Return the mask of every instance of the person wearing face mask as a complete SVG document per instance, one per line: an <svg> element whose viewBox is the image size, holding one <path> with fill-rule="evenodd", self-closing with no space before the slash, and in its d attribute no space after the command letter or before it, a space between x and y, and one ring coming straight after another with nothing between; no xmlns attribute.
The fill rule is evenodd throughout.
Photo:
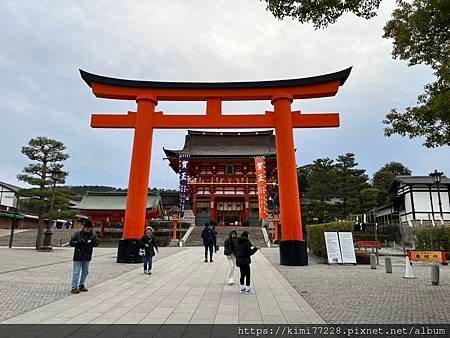
<svg viewBox="0 0 450 338"><path fill-rule="evenodd" d="M85 286L86 280L89 274L89 267L92 256L94 246L98 246L98 237L93 228L92 221L88 220L84 222L82 231L74 233L69 243L73 248L75 246L73 260L73 271L71 287L71 293L76 294L83 292L87 292L88 290Z"/></svg>
<svg viewBox="0 0 450 338"><path fill-rule="evenodd" d="M237 238L237 234L236 230L232 230L227 238L224 243L224 253L227 257L227 260L229 265L229 269L227 277L228 282L228 286L234 284L234 273L236 265L236 250L238 245Z"/></svg>

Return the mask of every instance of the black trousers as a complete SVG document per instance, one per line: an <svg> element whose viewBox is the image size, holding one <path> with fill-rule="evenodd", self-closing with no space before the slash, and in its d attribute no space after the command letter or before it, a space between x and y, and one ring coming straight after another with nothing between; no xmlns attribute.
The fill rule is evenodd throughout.
<svg viewBox="0 0 450 338"><path fill-rule="evenodd" d="M246 286L250 286L250 266L249 264L247 265L239 266L240 270L240 285L244 285L244 281L245 279L245 284Z"/></svg>
<svg viewBox="0 0 450 338"><path fill-rule="evenodd" d="M210 259L212 262L213 250L213 243L206 245L204 245L205 251L205 260L207 260L207 257L208 251L209 249Z"/></svg>

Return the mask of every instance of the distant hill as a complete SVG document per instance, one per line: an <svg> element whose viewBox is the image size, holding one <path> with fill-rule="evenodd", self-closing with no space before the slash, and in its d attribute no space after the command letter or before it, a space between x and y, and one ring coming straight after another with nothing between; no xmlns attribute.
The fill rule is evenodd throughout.
<svg viewBox="0 0 450 338"><path fill-rule="evenodd" d="M81 186L68 186L62 187L67 189L71 192L76 195L81 196L85 195L88 191L91 192L125 192L128 190L124 188L118 188L109 186L87 185L83 185ZM177 190L171 189L160 189L154 188L149 190L152 190L150 191L171 192L177 192Z"/></svg>

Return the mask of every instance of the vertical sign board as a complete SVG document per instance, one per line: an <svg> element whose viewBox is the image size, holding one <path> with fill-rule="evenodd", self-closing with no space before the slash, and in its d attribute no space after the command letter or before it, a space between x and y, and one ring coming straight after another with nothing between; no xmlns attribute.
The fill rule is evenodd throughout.
<svg viewBox="0 0 450 338"><path fill-rule="evenodd" d="M188 171L189 155L185 154L180 154L179 159L179 171L180 193L180 210L179 212L180 218L184 217L184 213L187 195L188 193L188 186L187 188L188 180Z"/></svg>
<svg viewBox="0 0 450 338"><path fill-rule="evenodd" d="M263 220L267 218L267 199L266 174L265 159L263 156L259 156L255 158L256 180L257 184L257 190L259 206L259 219Z"/></svg>
<svg viewBox="0 0 450 338"><path fill-rule="evenodd" d="M347 263L356 264L356 258L354 245L352 233L350 232L338 232L340 248L342 257L342 263L346 264Z"/></svg>
<svg viewBox="0 0 450 338"><path fill-rule="evenodd" d="M342 263L342 257L340 249L339 241L337 232L324 232L326 247L327 251L328 263L335 263L339 264Z"/></svg>

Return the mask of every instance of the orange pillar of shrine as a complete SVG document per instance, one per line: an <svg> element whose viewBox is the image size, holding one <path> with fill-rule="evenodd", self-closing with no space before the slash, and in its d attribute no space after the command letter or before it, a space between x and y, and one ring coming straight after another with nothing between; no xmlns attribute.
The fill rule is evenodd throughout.
<svg viewBox="0 0 450 338"><path fill-rule="evenodd" d="M155 98L149 97L139 97L136 99L137 105L137 109L130 172L129 179L125 217L123 232L123 237L119 242L117 261L119 263L141 262L142 258L139 255L140 246L139 241L144 234L146 218L148 189L149 180L153 129L152 120L157 102Z"/></svg>
<svg viewBox="0 0 450 338"><path fill-rule="evenodd" d="M280 253L280 264L285 265L308 265L308 259L306 243L303 239L298 183L296 166L293 131L291 104L294 98L289 94L274 96L271 101L274 106L275 124L275 134L277 158L277 169L279 192L280 216L280 223L282 226L282 237L279 243Z"/></svg>

